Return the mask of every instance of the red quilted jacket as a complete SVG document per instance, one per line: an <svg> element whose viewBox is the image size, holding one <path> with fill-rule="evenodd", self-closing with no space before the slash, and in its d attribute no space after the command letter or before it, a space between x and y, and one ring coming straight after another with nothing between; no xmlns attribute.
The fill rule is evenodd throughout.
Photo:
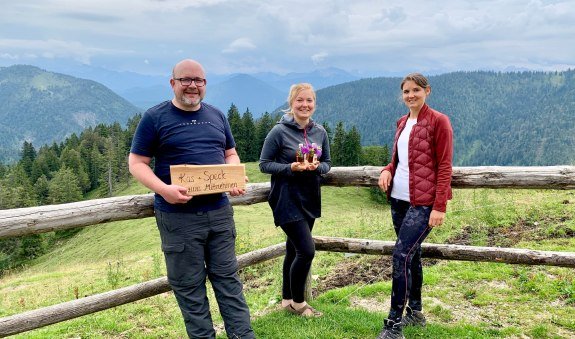
<svg viewBox="0 0 575 339"><path fill-rule="evenodd" d="M414 125L409 138L409 187L410 203L414 206L431 206L435 210L442 212L446 211L447 200L452 198L451 184L453 144L453 131L448 117L424 104L419 113L416 124ZM392 160L383 170L389 170L394 177L398 162L397 153L397 141L405 126L409 114L398 119L393 149ZM389 186L387 193L389 198L392 190Z"/></svg>

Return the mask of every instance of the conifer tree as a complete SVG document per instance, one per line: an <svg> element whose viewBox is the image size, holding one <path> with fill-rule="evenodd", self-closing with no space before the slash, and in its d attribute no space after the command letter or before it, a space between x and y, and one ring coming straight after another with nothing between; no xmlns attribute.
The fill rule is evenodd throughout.
<svg viewBox="0 0 575 339"><path fill-rule="evenodd" d="M344 146L344 166L357 166L360 164L361 150L361 137L356 127L352 126L351 130L346 134Z"/></svg>
<svg viewBox="0 0 575 339"><path fill-rule="evenodd" d="M77 177L72 170L66 167L62 167L49 182L48 192L48 202L52 204L66 203L78 201L82 200L82 194L79 182Z"/></svg>
<svg viewBox="0 0 575 339"><path fill-rule="evenodd" d="M36 158L37 154L35 149L31 142L25 141L24 142L22 148L20 161L19 162L22 166L29 178L31 175L32 169L32 165Z"/></svg>
<svg viewBox="0 0 575 339"><path fill-rule="evenodd" d="M236 145L236 150L242 161L244 161L243 157L244 151L243 127L242 119L240 114L236 106L232 103L228 112L228 116L227 116L230 126Z"/></svg>
<svg viewBox="0 0 575 339"><path fill-rule="evenodd" d="M256 161L259 160L259 156L261 152L265 139L270 130L273 128L274 124L270 114L266 111L258 120L256 124L256 137L257 153L257 157Z"/></svg>
<svg viewBox="0 0 575 339"><path fill-rule="evenodd" d="M322 123L322 125L326 131L328 136L328 142L329 142L331 146L331 144L333 141L333 132L329 126L329 123L326 121Z"/></svg>
<svg viewBox="0 0 575 339"><path fill-rule="evenodd" d="M74 172L76 176L80 188L83 193L87 192L90 188L91 184L87 173L85 169L85 165L84 161L77 150L68 146L62 151L61 158L61 166L66 167Z"/></svg>
<svg viewBox="0 0 575 339"><path fill-rule="evenodd" d="M242 117L242 130L243 134L241 137L243 140L243 154L240 158L242 162L250 162L257 161L259 156L258 148L256 142L256 130L255 126L251 112L250 112L248 108Z"/></svg>
<svg viewBox="0 0 575 339"><path fill-rule="evenodd" d="M345 145L346 133L342 121L339 121L336 126L336 127L333 139L333 143L330 148L330 152L333 166L345 166Z"/></svg>

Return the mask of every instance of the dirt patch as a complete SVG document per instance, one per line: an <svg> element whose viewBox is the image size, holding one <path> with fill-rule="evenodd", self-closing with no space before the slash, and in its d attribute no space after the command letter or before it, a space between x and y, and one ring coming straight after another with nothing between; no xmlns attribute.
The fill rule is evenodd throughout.
<svg viewBox="0 0 575 339"><path fill-rule="evenodd" d="M522 219L518 220L515 224L507 226L494 228L490 228L488 232L488 246L510 247L522 241L538 241L550 239L572 238L575 234L575 230L568 227L565 223L569 219L565 217L547 217L542 220L534 221Z"/></svg>
<svg viewBox="0 0 575 339"><path fill-rule="evenodd" d="M318 284L313 292L314 296L333 289L355 284L372 284L377 281L387 280L391 279L392 267L391 256L384 256L365 259L359 256L357 256L341 262L334 267L330 274L319 278Z"/></svg>
<svg viewBox="0 0 575 339"><path fill-rule="evenodd" d="M389 304L372 299L366 299L354 297L350 298L350 303L352 307L358 307L363 308L371 312L384 312L388 311L389 307Z"/></svg>
<svg viewBox="0 0 575 339"><path fill-rule="evenodd" d="M469 225L467 225L462 228L460 232L454 236L447 239L446 242L447 244L462 245L471 245L471 235L473 232L473 228Z"/></svg>
<svg viewBox="0 0 575 339"><path fill-rule="evenodd" d="M392 261L391 256L367 257L355 256L339 263L333 269L328 275L319 278L317 287L313 290L313 295L316 296L330 290L356 284L368 285L380 281L391 280L392 270ZM436 264L437 260L423 258L422 262L423 266L428 266Z"/></svg>
<svg viewBox="0 0 575 339"><path fill-rule="evenodd" d="M537 241L551 239L569 239L575 236L575 230L567 226L565 222L571 219L564 217L547 217L542 220L532 221L534 220L520 219L515 223L511 225L487 227L487 235L483 235L487 246L492 247L512 247L518 243L524 241ZM447 239L445 243L460 245L472 245L471 241L473 233L478 233L478 230L468 224L461 229L459 233Z"/></svg>

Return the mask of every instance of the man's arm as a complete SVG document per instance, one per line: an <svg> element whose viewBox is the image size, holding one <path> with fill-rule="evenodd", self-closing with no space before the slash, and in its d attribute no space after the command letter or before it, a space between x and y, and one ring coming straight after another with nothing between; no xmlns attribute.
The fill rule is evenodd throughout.
<svg viewBox="0 0 575 339"><path fill-rule="evenodd" d="M131 153L129 155L129 171L137 180L145 186L163 197L167 202L172 204L181 203L185 203L193 197L186 195L187 191L187 188L176 185L168 185L159 179L155 174L150 167L151 159L152 158Z"/></svg>
<svg viewBox="0 0 575 339"><path fill-rule="evenodd" d="M240 164L240 159L235 148L230 148L232 149L225 150L225 163L228 164Z"/></svg>
<svg viewBox="0 0 575 339"><path fill-rule="evenodd" d="M225 155L225 163L228 164L241 164L240 159L238 154L237 153L235 148L230 148L232 149L225 150L224 157ZM236 196L245 194L245 189L234 188L228 193L232 196ZM245 180L246 184L249 181L247 176L245 176Z"/></svg>

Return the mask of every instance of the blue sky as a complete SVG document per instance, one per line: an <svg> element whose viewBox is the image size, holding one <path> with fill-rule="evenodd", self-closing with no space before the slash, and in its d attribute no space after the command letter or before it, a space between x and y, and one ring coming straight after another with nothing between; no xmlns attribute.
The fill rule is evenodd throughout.
<svg viewBox="0 0 575 339"><path fill-rule="evenodd" d="M39 66L84 64L116 71L128 71L146 74L160 75L170 71L174 63L184 58L193 58L203 63L207 71L217 74L271 72L283 74L290 72L305 72L320 68L336 67L361 76L398 75L413 71L435 74L463 70L511 70L522 69L552 71L575 68L575 1L519 0L501 1L481 0L469 1L441 0L437 1L289 0L267 1L241 0L0 0L0 67L15 64L30 64Z"/></svg>

